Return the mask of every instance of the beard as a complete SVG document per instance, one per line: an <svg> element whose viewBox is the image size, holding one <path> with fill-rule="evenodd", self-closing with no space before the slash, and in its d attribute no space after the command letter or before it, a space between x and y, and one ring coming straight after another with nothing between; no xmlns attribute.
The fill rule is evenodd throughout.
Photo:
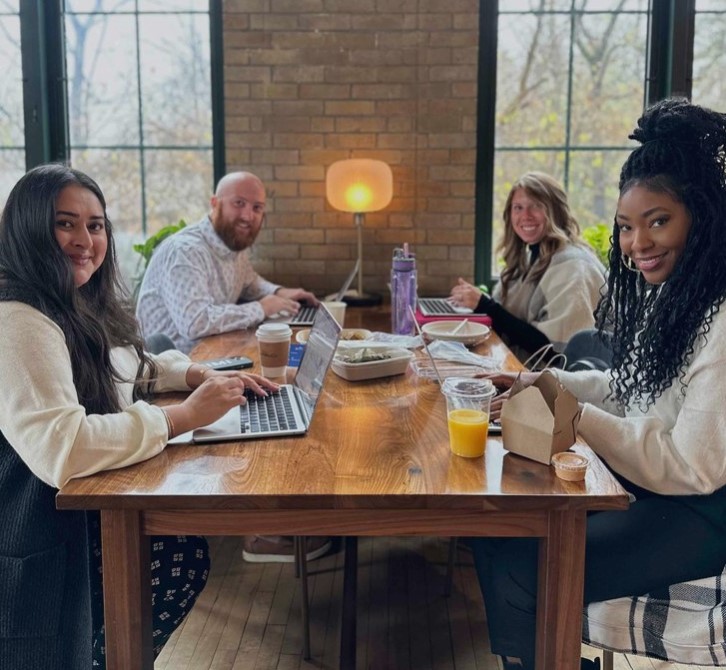
<svg viewBox="0 0 726 670"><path fill-rule="evenodd" d="M248 222L245 226L239 218L225 218L221 210L221 205L219 202L210 215L210 219L215 230L219 237L230 250L239 252L249 248L254 243L261 226L253 222Z"/></svg>

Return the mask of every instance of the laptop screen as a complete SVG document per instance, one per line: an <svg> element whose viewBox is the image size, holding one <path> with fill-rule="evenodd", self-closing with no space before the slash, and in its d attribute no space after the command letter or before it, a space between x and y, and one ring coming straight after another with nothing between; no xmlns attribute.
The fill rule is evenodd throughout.
<svg viewBox="0 0 726 670"><path fill-rule="evenodd" d="M340 334L341 328L322 302L321 307L317 311L313 325L293 384L302 392L311 414L322 388L325 376L334 356Z"/></svg>

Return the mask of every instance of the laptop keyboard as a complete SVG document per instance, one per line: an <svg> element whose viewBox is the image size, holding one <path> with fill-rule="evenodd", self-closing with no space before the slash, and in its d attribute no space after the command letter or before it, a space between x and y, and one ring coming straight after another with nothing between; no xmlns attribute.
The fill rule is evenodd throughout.
<svg viewBox="0 0 726 670"><path fill-rule="evenodd" d="M290 429L296 426L293 407L292 389L286 386L280 388L279 392L265 396L259 396L249 389L245 390L245 396L248 404L240 407L241 423L240 429L242 434L253 433L267 433Z"/></svg>
<svg viewBox="0 0 726 670"><path fill-rule="evenodd" d="M314 320L316 312L318 308L314 306L307 305L303 305L295 315L289 319L288 324L300 324L311 325Z"/></svg>
<svg viewBox="0 0 726 670"><path fill-rule="evenodd" d="M418 300L418 305L424 315L452 315L458 313L450 303L444 299L430 299L422 298Z"/></svg>

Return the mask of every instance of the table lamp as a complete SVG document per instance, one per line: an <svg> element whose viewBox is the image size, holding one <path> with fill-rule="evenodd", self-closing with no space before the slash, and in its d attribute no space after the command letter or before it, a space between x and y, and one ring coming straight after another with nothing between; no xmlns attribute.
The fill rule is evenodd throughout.
<svg viewBox="0 0 726 670"><path fill-rule="evenodd" d="M358 264L357 289L347 292L342 299L349 304L360 306L377 304L381 302L381 295L364 293L362 282L363 275L362 248L362 231L366 213L378 211L386 207L391 201L393 192L391 168L383 161L371 159L347 159L333 163L328 169L326 175L326 194L328 201L333 208L354 214L354 223L357 230Z"/></svg>

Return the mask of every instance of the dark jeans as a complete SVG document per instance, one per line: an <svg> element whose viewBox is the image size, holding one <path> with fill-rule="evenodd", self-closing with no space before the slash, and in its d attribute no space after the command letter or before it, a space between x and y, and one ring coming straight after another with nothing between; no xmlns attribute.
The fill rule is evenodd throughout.
<svg viewBox="0 0 726 670"><path fill-rule="evenodd" d="M584 598L586 604L626 596L642 595L658 588L719 574L726 563L726 533L690 507L684 497L655 495L646 493L647 497L636 501L624 512L600 512L591 514L587 520ZM535 661L535 623L538 545L538 539L472 538L468 541L474 552L476 569L485 602L492 652L501 655L521 658L525 670L533 669Z"/></svg>

